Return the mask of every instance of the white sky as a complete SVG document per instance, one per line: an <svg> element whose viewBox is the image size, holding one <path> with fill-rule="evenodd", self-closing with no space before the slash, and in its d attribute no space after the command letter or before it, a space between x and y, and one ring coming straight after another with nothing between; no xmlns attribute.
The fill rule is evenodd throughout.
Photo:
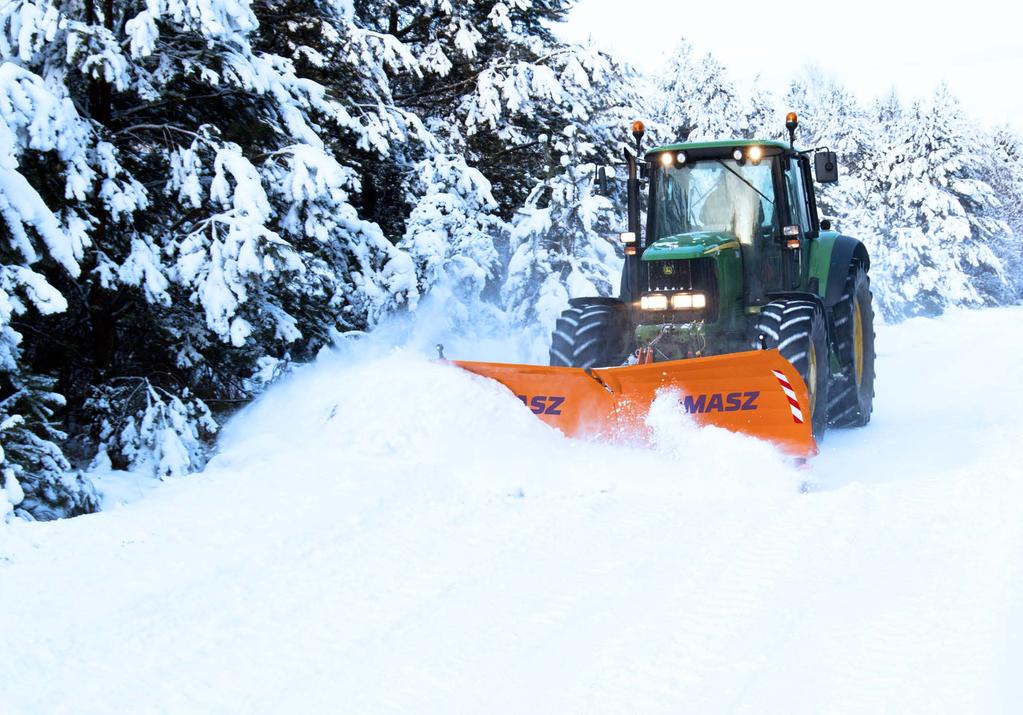
<svg viewBox="0 0 1023 715"><path fill-rule="evenodd" d="M653 68L683 35L701 52L710 51L727 67L734 82L744 87L759 75L769 88L779 90L807 64L814 64L866 99L886 94L893 88L904 101L927 96L944 79L967 110L985 124L1008 122L1023 132L1023 45L1018 6L1004 0L970 0L954 4L864 0L842 4L796 0L767 3L748 0L642 0L630 3L619 0L579 0L562 34L568 39L583 42L589 38L641 68ZM786 41L782 31L785 27L797 28Z"/></svg>

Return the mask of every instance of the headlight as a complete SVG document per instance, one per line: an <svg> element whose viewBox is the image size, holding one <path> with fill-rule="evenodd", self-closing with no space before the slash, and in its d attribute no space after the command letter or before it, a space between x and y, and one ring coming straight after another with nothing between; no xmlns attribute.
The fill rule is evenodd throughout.
<svg viewBox="0 0 1023 715"><path fill-rule="evenodd" d="M706 296L702 293L677 293L671 296L671 307L675 310L702 309L706 307Z"/></svg>
<svg viewBox="0 0 1023 715"><path fill-rule="evenodd" d="M678 310L691 309L693 306L693 298L692 294L675 294L671 296L671 304L673 309Z"/></svg>
<svg viewBox="0 0 1023 715"><path fill-rule="evenodd" d="M670 306L672 310L680 310L703 309L707 306L706 295L702 293L675 293L670 296L655 294L641 297L640 306L642 310L651 311L665 311Z"/></svg>
<svg viewBox="0 0 1023 715"><path fill-rule="evenodd" d="M668 298L664 295L650 295L641 297L641 310L660 311L666 310L668 306Z"/></svg>

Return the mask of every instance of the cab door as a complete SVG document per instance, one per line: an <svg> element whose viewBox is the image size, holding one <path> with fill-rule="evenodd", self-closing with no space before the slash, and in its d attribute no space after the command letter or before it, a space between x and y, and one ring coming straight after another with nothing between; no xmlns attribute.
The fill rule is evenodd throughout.
<svg viewBox="0 0 1023 715"><path fill-rule="evenodd" d="M744 286L744 306L758 306L770 302L772 293L786 290L785 252L780 240L781 228L788 219L784 175L787 170L787 164L784 155L770 158L770 182L758 187L767 197L761 199L761 210L762 222L757 226L751 241L741 245Z"/></svg>
<svg viewBox="0 0 1023 715"><path fill-rule="evenodd" d="M807 189L806 178L809 171L809 162L805 156L792 156L787 161L784 173L785 194L787 206L786 217L783 227L781 241L784 257L784 282L787 289L797 289L803 284L809 261L809 241L816 236L816 230Z"/></svg>

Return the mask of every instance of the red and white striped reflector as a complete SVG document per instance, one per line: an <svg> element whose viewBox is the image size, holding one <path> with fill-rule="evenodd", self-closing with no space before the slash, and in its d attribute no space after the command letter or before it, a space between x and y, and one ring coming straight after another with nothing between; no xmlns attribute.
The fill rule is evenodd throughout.
<svg viewBox="0 0 1023 715"><path fill-rule="evenodd" d="M803 414L801 409L795 392L784 374L775 370L771 371L779 383L788 400L793 418L794 422L800 424L804 424Z"/></svg>

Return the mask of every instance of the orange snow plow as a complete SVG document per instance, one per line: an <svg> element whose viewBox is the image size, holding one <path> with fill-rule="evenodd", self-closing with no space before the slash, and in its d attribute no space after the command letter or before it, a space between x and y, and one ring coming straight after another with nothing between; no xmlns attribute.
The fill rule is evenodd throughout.
<svg viewBox="0 0 1023 715"><path fill-rule="evenodd" d="M645 419L654 399L667 391L677 402L679 411L687 413L700 425L712 425L770 441L788 454L804 458L817 453L810 422L811 407L804 382L792 364L773 349L698 358L618 367L589 369L462 361L450 361L467 371L499 381L514 393L539 418L569 436L595 437L614 441L644 439L649 431Z"/></svg>

